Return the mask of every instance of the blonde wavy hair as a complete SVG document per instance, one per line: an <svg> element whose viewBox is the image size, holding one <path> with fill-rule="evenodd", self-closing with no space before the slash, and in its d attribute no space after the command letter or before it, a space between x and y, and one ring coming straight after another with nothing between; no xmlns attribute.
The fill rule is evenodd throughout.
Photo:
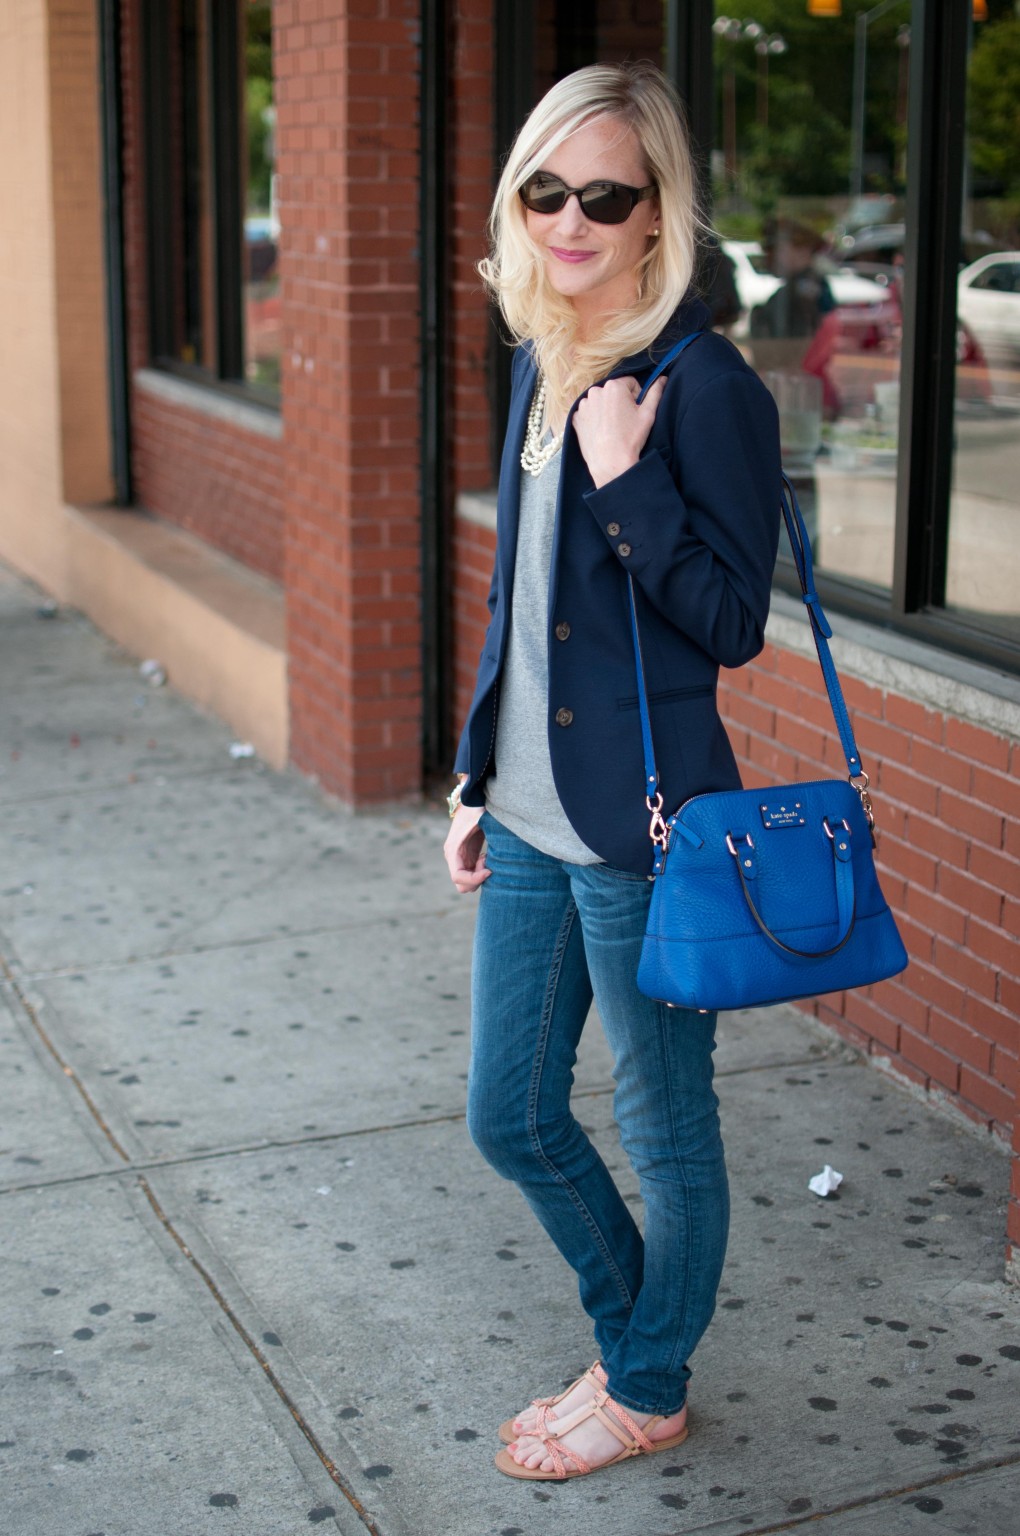
<svg viewBox="0 0 1020 1536"><path fill-rule="evenodd" d="M490 253L477 267L516 342L530 342L547 385L549 414L562 416L576 397L628 355L649 346L668 321L692 282L699 230L706 228L697 206L694 170L680 98L664 74L651 63L628 65L595 65L580 69L556 83L539 102L518 133L499 180L489 221ZM609 321L599 338L580 341L574 307L547 284L540 251L529 236L519 190L551 152L582 127L605 117L633 130L645 161L648 178L658 188L661 233L638 264L638 297L635 304Z"/></svg>

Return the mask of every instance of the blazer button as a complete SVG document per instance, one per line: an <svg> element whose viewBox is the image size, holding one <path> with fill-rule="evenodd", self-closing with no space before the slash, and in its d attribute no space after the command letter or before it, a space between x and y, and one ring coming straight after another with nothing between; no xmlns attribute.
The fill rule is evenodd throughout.
<svg viewBox="0 0 1020 1536"><path fill-rule="evenodd" d="M607 524L607 532L610 537L617 537L621 531L621 526L615 521Z"/></svg>
<svg viewBox="0 0 1020 1536"><path fill-rule="evenodd" d="M620 556L625 558L632 553L632 546L626 542L621 542L617 547L617 551Z"/></svg>
<svg viewBox="0 0 1020 1536"><path fill-rule="evenodd" d="M555 719L557 724L562 727L567 727L572 723L573 717L573 712L567 708L561 708L556 711Z"/></svg>
<svg viewBox="0 0 1020 1536"><path fill-rule="evenodd" d="M569 637L571 632L570 625L565 622L561 622L556 626L555 631L556 638L561 641L566 641Z"/></svg>

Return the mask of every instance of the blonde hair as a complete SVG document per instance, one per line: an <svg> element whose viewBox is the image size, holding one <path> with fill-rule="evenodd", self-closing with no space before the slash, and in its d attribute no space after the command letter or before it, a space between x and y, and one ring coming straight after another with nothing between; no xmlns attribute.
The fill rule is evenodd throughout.
<svg viewBox="0 0 1020 1536"><path fill-rule="evenodd" d="M625 356L648 347L665 326L692 282L698 230L705 227L697 209L694 171L681 102L670 82L654 64L592 65L577 71L556 83L535 107L516 137L498 184L489 221L490 255L477 267L516 341L531 342L541 374L545 375L552 414L563 414L578 394L611 371ZM555 293L546 281L540 252L529 235L519 189L553 150L582 127L605 117L633 130L659 199L661 233L638 264L638 301L608 322L598 338L579 340L576 313L569 300Z"/></svg>

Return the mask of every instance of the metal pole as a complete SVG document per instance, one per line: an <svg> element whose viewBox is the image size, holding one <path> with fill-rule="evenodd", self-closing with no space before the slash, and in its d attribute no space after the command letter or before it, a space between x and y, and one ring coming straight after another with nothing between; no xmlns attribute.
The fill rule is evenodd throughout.
<svg viewBox="0 0 1020 1536"><path fill-rule="evenodd" d="M849 189L851 198L858 198L862 195L865 128L867 30L871 23L903 0L881 0L883 2L856 16L853 74L852 143L852 160Z"/></svg>
<svg viewBox="0 0 1020 1536"><path fill-rule="evenodd" d="M856 18L855 31L853 73L852 138L852 162L849 192L852 201L861 197L863 182L864 126L866 91L866 58L868 21L870 13L859 13Z"/></svg>

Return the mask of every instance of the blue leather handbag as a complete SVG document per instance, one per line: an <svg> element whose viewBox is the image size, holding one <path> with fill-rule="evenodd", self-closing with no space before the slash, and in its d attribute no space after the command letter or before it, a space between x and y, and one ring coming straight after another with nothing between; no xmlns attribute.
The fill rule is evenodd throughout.
<svg viewBox="0 0 1020 1536"><path fill-rule="evenodd" d="M848 768L848 780L829 779L776 787L694 795L665 820L655 764L633 583L629 587L655 881L637 980L641 992L671 1005L704 1011L764 1005L867 985L903 971L908 958L874 870L873 806L828 642L832 632L815 592L809 540L791 483L783 476L782 510L828 696ZM647 387L692 336L663 360Z"/></svg>

